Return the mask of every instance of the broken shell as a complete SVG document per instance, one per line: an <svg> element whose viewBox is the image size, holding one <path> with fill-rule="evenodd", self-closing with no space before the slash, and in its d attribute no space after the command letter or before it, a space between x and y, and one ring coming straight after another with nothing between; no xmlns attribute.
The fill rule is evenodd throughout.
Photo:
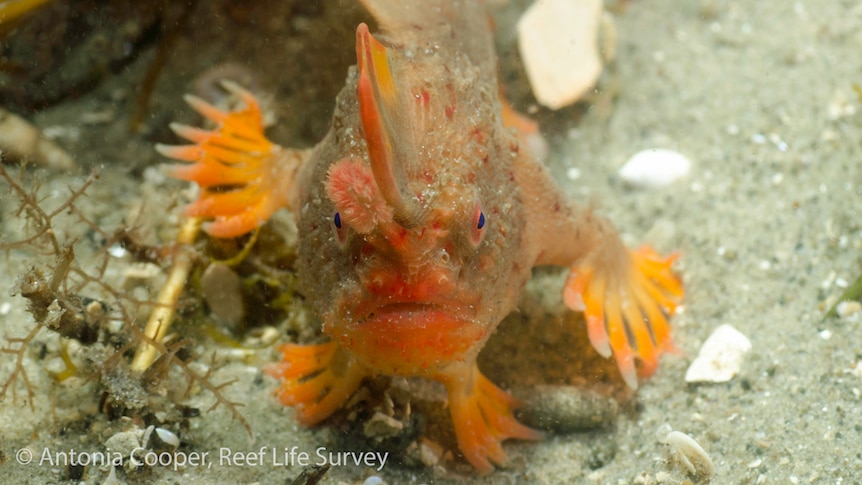
<svg viewBox="0 0 862 485"><path fill-rule="evenodd" d="M664 424L657 430L657 437L659 441L668 445L676 459L685 467L691 476L701 479L707 479L714 474L714 467L711 460L703 448L692 438L688 435L679 431L673 431L669 424Z"/></svg>
<svg viewBox="0 0 862 485"><path fill-rule="evenodd" d="M613 34L604 38L603 47L599 47L599 31L603 21L607 23L608 19L603 17L602 0L543 0L535 2L523 15L517 25L519 49L534 95L539 103L551 109L558 109L576 102L595 85L603 69L602 58L599 51L614 51L606 46L616 38Z"/></svg>
<svg viewBox="0 0 862 485"><path fill-rule="evenodd" d="M39 129L24 119L10 112L0 108L0 148L3 160L8 158L33 163L40 166L69 171L73 170L78 166L68 153L42 134Z"/></svg>
<svg viewBox="0 0 862 485"><path fill-rule="evenodd" d="M396 419L377 411L364 425L363 429L365 437L381 439L395 436L404 428L404 424Z"/></svg>
<svg viewBox="0 0 862 485"><path fill-rule="evenodd" d="M718 327L702 346L698 355L687 370L685 377L686 382L691 383L709 382L714 383L727 382L739 372L744 355L751 349L752 345L748 338L730 325L725 324Z"/></svg>

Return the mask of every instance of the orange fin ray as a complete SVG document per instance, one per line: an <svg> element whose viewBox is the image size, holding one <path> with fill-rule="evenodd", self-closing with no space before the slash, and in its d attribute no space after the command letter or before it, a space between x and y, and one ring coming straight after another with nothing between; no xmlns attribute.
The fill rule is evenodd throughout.
<svg viewBox="0 0 862 485"><path fill-rule="evenodd" d="M180 164L167 165L164 170L170 176L177 179L189 181L197 183L200 187L205 188L217 186L229 186L244 185L253 180L253 174L242 168L229 167L216 163L201 162L190 165L178 165Z"/></svg>
<svg viewBox="0 0 862 485"><path fill-rule="evenodd" d="M468 462L483 474L493 471L494 465L505 466L508 458L500 445L503 440L511 438L527 440L541 439L542 434L518 422L514 416L514 411L519 405L518 401L497 387L481 374L477 367L473 366L468 375L444 380L449 393L450 411L455 429L459 448Z"/></svg>
<svg viewBox="0 0 862 485"><path fill-rule="evenodd" d="M215 132L175 122L169 123L169 128L178 136L193 143L198 144L207 140L215 134Z"/></svg>
<svg viewBox="0 0 862 485"><path fill-rule="evenodd" d="M232 216L247 210L260 202L258 195L247 189L221 192L202 191L198 199L185 207L184 211L186 215L196 217Z"/></svg>
<svg viewBox="0 0 862 485"><path fill-rule="evenodd" d="M262 145L267 146L257 137L244 137L239 133L226 134L216 131L210 131L178 123L170 123L171 130L180 137L197 144L202 144L206 142L212 145L217 146L236 151L253 153L261 148Z"/></svg>
<svg viewBox="0 0 862 485"><path fill-rule="evenodd" d="M202 158L203 152L199 145L169 145L157 143L155 146L156 151L163 156L177 160L187 162L197 162Z"/></svg>
<svg viewBox="0 0 862 485"><path fill-rule="evenodd" d="M358 387L366 373L364 369L342 350L335 341L322 344L305 346L293 344L286 344L279 347L283 357L282 362L266 366L264 370L267 374L283 380L276 392L281 403L295 408L298 421L305 425L313 425L325 419L343 404Z"/></svg>
<svg viewBox="0 0 862 485"><path fill-rule="evenodd" d="M222 123L228 119L230 113L221 110L199 97L187 93L183 98L186 102L189 105L202 116L216 123Z"/></svg>
<svg viewBox="0 0 862 485"><path fill-rule="evenodd" d="M613 355L624 381L632 388L637 388L639 375L650 376L657 367L659 355L663 352L676 352L671 336L669 318L677 309L684 294L681 281L671 268L678 255L662 258L650 248L643 247L635 251L630 250L617 257L629 259L621 267L623 272L611 275L608 268L591 265L591 259L575 264L563 290L563 296L565 304L574 310L584 312L590 340L597 352L606 357ZM641 361L640 373L635 366L635 358Z"/></svg>
<svg viewBox="0 0 862 485"><path fill-rule="evenodd" d="M215 216L212 221L203 223L202 227L209 235L219 238L229 238L241 236L250 232L262 225L277 208L277 206L265 208L260 203L248 209L236 214Z"/></svg>

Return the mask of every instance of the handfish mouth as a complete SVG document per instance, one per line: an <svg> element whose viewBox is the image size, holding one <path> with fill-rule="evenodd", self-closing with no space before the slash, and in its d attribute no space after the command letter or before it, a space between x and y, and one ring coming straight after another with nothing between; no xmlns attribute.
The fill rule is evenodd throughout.
<svg viewBox="0 0 862 485"><path fill-rule="evenodd" d="M381 318L386 318L390 319L402 317L401 318L425 312L432 312L436 313L441 312L446 313L446 309L442 305L425 302L398 302L394 303L388 303L378 306L366 313L357 323L361 324L365 322Z"/></svg>
<svg viewBox="0 0 862 485"><path fill-rule="evenodd" d="M491 330L487 326L463 315L454 307L431 303L400 302L378 305L361 319L350 322L343 321L326 331L343 346L372 368L394 375L424 375L436 372L440 367L463 358L471 352L478 352L478 348Z"/></svg>

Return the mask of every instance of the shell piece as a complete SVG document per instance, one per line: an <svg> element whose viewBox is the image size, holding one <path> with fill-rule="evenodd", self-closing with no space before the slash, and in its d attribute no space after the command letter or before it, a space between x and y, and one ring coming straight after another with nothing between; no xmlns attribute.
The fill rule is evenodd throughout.
<svg viewBox="0 0 862 485"><path fill-rule="evenodd" d="M725 324L718 327L702 346L698 356L692 363L686 373L685 380L689 383L700 383L707 382L714 383L727 382L739 372L744 354L751 350L751 343L749 339L729 324Z"/></svg>
<svg viewBox="0 0 862 485"><path fill-rule="evenodd" d="M558 109L576 102L595 85L603 69L603 64L598 45L600 27L603 17L602 0L541 0L534 3L524 14L518 22L519 49L535 96L539 103L551 109Z"/></svg>
<svg viewBox="0 0 862 485"><path fill-rule="evenodd" d="M677 180L686 176L690 172L691 163L688 158L676 151L665 149L647 149L637 153L629 159L619 171L620 177L627 183L635 187L653 189L668 186Z"/></svg>
<svg viewBox="0 0 862 485"><path fill-rule="evenodd" d="M76 169L77 165L72 157L58 145L43 135L39 129L24 119L10 112L0 108L0 149L4 160L11 158L58 170L71 171Z"/></svg>
<svg viewBox="0 0 862 485"><path fill-rule="evenodd" d="M171 449L175 449L179 448L180 444L180 439L176 434L169 430L155 426L154 430L156 435L161 442L166 445Z"/></svg>
<svg viewBox="0 0 862 485"><path fill-rule="evenodd" d="M657 437L659 441L668 445L677 461L684 466L690 475L704 480L709 479L714 473L714 465L704 449L692 438L688 435L679 431L673 431L669 424L664 424L657 431Z"/></svg>

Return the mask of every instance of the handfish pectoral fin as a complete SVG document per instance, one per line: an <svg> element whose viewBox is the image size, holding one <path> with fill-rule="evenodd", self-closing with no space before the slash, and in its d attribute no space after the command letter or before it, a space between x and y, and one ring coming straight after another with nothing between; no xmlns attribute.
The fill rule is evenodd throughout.
<svg viewBox="0 0 862 485"><path fill-rule="evenodd" d="M583 311L586 318L590 340L597 351L605 357L614 356L624 381L634 390L638 384L638 375L649 376L655 371L661 352L676 352L670 333L669 316L675 312L685 293L680 280L671 267L676 255L662 258L650 248L644 247L635 251L625 250L626 254L617 254L613 259L618 272L615 276L607 273L612 269L597 263L601 258L589 258L574 265L564 288L563 296L565 304L576 311ZM635 365L636 357L641 363L640 372Z"/></svg>

